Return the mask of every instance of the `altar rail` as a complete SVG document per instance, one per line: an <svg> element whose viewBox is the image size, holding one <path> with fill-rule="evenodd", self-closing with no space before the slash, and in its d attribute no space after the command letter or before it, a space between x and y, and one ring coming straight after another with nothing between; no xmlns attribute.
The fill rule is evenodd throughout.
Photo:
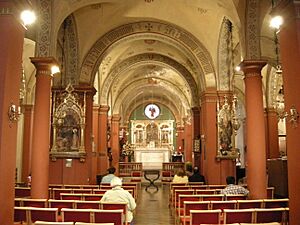
<svg viewBox="0 0 300 225"><path fill-rule="evenodd" d="M142 163L123 162L119 162L119 176L122 177L130 177L132 172L135 171L141 171L143 170Z"/></svg>
<svg viewBox="0 0 300 225"><path fill-rule="evenodd" d="M170 171L173 176L175 172L176 174L177 169L182 168L184 169L184 163L182 162L171 162L167 163L163 163L162 167L162 171Z"/></svg>

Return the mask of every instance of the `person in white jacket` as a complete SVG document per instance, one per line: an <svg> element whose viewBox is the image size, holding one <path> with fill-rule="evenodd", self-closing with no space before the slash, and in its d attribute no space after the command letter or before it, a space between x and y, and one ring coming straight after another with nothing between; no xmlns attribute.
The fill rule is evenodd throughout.
<svg viewBox="0 0 300 225"><path fill-rule="evenodd" d="M126 215L127 221L130 225L133 219L133 211L134 211L136 207L136 203L134 198L133 197L128 191L123 189L122 186L122 180L118 177L114 177L111 181L110 186L113 188L110 190L106 191L102 198L101 198L100 202L123 202L127 203L127 213Z"/></svg>

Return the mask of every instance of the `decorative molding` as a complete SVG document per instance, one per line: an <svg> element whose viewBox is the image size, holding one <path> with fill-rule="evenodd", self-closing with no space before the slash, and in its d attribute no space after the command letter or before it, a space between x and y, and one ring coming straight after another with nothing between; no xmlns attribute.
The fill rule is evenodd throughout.
<svg viewBox="0 0 300 225"><path fill-rule="evenodd" d="M232 53L230 44L232 44L228 41L231 40L230 35L230 31L231 21L226 18L223 18L219 37L218 56L218 77L217 82L219 82L218 89L219 90L227 90L230 88L229 83L230 78L231 74L230 75L231 61L231 55Z"/></svg>
<svg viewBox="0 0 300 225"><path fill-rule="evenodd" d="M0 7L0 16L3 15L12 15L13 13L12 8L10 7Z"/></svg>
<svg viewBox="0 0 300 225"><path fill-rule="evenodd" d="M37 39L36 44L37 42L36 51L36 56L43 57L50 56L51 54L51 25L52 9L52 5L53 1L51 0L38 0L37 3L39 23L38 22L39 26L37 30Z"/></svg>
<svg viewBox="0 0 300 225"><path fill-rule="evenodd" d="M259 20L260 4L260 0L249 0L248 2L247 0L246 19L245 35L246 37L246 59L260 59L260 42L259 38L260 34L259 27Z"/></svg>

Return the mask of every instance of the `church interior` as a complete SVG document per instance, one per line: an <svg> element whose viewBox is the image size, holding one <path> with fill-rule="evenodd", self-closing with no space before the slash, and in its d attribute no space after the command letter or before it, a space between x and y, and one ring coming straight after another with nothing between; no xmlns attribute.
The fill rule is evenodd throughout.
<svg viewBox="0 0 300 225"><path fill-rule="evenodd" d="M185 169L197 167L205 178L205 185L226 185L226 177L233 176L250 191L248 200L266 200L271 189L273 199L288 199L288 205L284 206L284 219L277 224L298 225L300 220L299 142L300 80L298 73L300 69L300 3L294 0L31 0L0 0L0 178L0 225L16 224L16 205L16 200L18 191L25 189L31 191L25 198L47 200L46 207L50 208L50 199L55 197L51 189L71 185L96 187L109 167L116 167L116 176L123 177L123 183L137 182L137 206L134 225L154 224L147 217L159 218L160 211L166 212L166 220L154 221L158 224L195 224L182 222L176 212L172 212L172 179L178 166ZM34 21L27 22L29 12L34 14ZM225 224L224 214L216 224ZM255 210L255 220L257 224L259 213ZM161 202L170 202L161 208ZM156 204L152 209L148 201ZM21 14L25 9L28 14ZM145 188L150 181L149 189Z"/></svg>

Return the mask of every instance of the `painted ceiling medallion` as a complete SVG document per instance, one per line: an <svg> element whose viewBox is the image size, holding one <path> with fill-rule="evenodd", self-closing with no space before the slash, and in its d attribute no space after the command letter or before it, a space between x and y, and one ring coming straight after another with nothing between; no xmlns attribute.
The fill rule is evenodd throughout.
<svg viewBox="0 0 300 225"><path fill-rule="evenodd" d="M159 107L155 104L148 104L145 108L144 112L147 118L151 119L155 119L156 118L160 115L160 111Z"/></svg>

